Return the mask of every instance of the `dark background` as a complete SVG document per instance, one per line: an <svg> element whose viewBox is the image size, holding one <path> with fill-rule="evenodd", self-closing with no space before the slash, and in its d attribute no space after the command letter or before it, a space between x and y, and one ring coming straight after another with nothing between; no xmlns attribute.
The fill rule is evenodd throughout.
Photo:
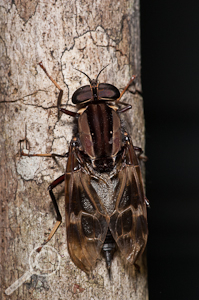
<svg viewBox="0 0 199 300"><path fill-rule="evenodd" d="M146 124L146 155L150 158L146 164L147 176L147 194L151 207L148 211L149 223L148 260L149 292L150 300L174 300L199 299L199 200L198 194L199 178L198 174L199 168L199 80L199 1L161 1L155 0L151 1L141 0L141 36L142 58L142 79Z"/></svg>

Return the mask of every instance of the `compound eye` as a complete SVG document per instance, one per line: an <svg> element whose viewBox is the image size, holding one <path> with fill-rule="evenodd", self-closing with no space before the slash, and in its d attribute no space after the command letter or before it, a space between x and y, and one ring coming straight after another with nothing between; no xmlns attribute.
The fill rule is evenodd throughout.
<svg viewBox="0 0 199 300"><path fill-rule="evenodd" d="M86 101L90 100L92 97L92 91L90 85L85 85L87 86L84 86L80 88L75 91L72 97L72 101L74 104L78 104L83 102Z"/></svg>
<svg viewBox="0 0 199 300"><path fill-rule="evenodd" d="M100 100L103 100L104 97L104 100L108 100L108 99L112 100L116 100L120 97L120 93L118 89L114 86L110 84L106 83L100 83L98 87L98 96Z"/></svg>

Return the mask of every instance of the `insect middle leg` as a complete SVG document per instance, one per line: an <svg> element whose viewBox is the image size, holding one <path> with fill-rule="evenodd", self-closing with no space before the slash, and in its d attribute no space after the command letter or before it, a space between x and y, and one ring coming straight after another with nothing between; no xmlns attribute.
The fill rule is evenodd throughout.
<svg viewBox="0 0 199 300"><path fill-rule="evenodd" d="M19 152L21 156L25 156L32 157L36 156L41 157L49 157L53 158L58 157L67 158L68 156L68 152L67 152L64 154L63 155L54 153L46 153L40 154L42 153L36 154L25 153L23 150L27 150L30 151L30 143L27 138L27 130L25 126L25 137L24 139L19 141L20 145L20 152ZM21 143L25 144L25 149L24 146L22 150L22 148L21 144L23 144Z"/></svg>

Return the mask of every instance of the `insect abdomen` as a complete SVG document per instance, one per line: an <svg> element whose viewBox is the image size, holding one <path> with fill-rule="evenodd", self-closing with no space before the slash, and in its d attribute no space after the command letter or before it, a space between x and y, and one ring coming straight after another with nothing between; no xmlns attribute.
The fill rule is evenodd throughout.
<svg viewBox="0 0 199 300"><path fill-rule="evenodd" d="M113 258L114 253L116 249L116 244L114 239L110 231L110 229L108 229L108 230L105 241L104 240L104 244L102 250L105 256L107 267L109 269L110 269L112 260Z"/></svg>

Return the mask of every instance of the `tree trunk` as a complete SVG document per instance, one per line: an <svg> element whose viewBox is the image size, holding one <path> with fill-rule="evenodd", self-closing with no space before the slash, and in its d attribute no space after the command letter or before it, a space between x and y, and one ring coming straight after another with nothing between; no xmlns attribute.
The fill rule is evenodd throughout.
<svg viewBox="0 0 199 300"><path fill-rule="evenodd" d="M140 64L139 0L124 0L82 1L54 1L24 0L4 1L0 8L2 24L1 51L1 87L2 91L1 106L1 132L0 136L1 162L0 174L1 206L0 218L1 252L1 299L8 299L4 291L29 269L29 265L35 259L33 250L43 242L55 223L55 212L46 187L64 172L67 159L56 159L37 157L20 157L20 147L28 147L32 153L66 153L72 136L73 118L65 115L58 120L57 105L58 90L37 64L41 61L51 75L64 91L63 102L70 109L72 93L79 87L88 84L88 79L73 68L77 68L88 74L93 79L104 66L109 65L100 75L100 82L107 82L121 89L126 85L133 74L137 75L136 82L130 89L133 93L127 92L123 99L131 104L133 109L125 113L125 123L135 145L144 148L144 126L142 98L139 93L141 89ZM126 267L119 252L115 254L112 266L112 280L109 279L104 258L98 262L91 279L73 264L67 251L64 211L64 185L56 189L55 195L58 199L59 206L64 221L46 248L51 258L51 262L56 272L48 271L47 277L35 269L36 274L26 281L10 295L10 299L140 299L148 300L146 261L145 255L138 261L140 272L134 267ZM47 270L50 265L46 262Z"/></svg>

